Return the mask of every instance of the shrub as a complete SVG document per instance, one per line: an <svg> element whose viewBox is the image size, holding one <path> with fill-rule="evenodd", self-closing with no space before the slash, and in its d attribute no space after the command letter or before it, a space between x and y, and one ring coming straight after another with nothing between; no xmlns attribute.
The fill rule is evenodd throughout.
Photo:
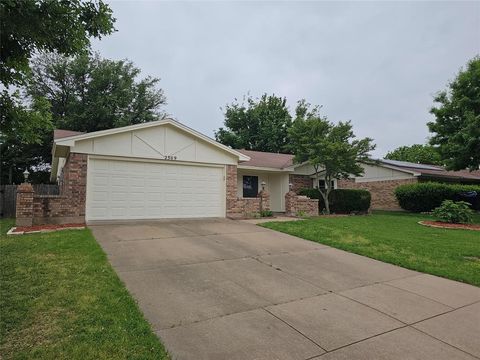
<svg viewBox="0 0 480 360"><path fill-rule="evenodd" d="M263 217L271 217L273 216L273 212L270 210L261 210L260 212L260 216Z"/></svg>
<svg viewBox="0 0 480 360"><path fill-rule="evenodd" d="M446 222L453 223L468 223L472 222L472 214L473 212L470 208L471 204L463 201L455 202L451 200L444 200L441 205L433 210L433 215L438 218Z"/></svg>
<svg viewBox="0 0 480 360"><path fill-rule="evenodd" d="M354 212L362 213L367 212L370 207L371 200L371 196L369 191L361 189L333 189L330 194L330 211L333 213L356 213ZM318 189L303 189L299 191L299 195L304 195L314 199L319 199L319 212L321 213L325 208L324 200Z"/></svg>
<svg viewBox="0 0 480 360"><path fill-rule="evenodd" d="M444 200L462 201L466 201L470 203L474 209L480 210L480 186L475 185L448 184L431 182L401 185L395 189L395 195L401 207L405 210L415 212L428 212L441 205ZM477 197L467 197L465 194L469 192L477 192Z"/></svg>

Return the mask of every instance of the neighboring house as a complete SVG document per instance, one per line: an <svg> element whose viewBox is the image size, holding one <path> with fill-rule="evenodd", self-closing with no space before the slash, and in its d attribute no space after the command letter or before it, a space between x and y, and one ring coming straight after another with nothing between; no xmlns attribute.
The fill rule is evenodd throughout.
<svg viewBox="0 0 480 360"><path fill-rule="evenodd" d="M382 159L377 161L375 165L363 165L364 171L364 175L345 180L338 180L337 183L338 188L357 188L369 190L372 197L371 209L397 210L401 209L395 197L394 192L395 188L403 184L431 181L449 183L480 184L480 171L471 172L467 170L459 171L448 171L440 166L413 163L400 161Z"/></svg>
<svg viewBox="0 0 480 360"><path fill-rule="evenodd" d="M54 134L51 180L60 183L60 195L36 195L28 184L20 185L17 211L17 224L54 222L58 223L87 221L205 217L239 217L250 216L269 209L290 214L305 213L318 214L318 201L294 195L298 189L324 185L322 180L316 185L314 170L309 164L293 164L293 155L232 149L174 120L167 119L159 121L88 133L80 133L64 130L56 130ZM400 184L434 176L436 180L480 181L479 177L462 172L452 173L432 167L423 167L382 161L378 165L366 166L364 176L347 180L335 180L332 185L336 188L367 188L372 192L373 208L396 208L397 204L393 197L393 189Z"/></svg>

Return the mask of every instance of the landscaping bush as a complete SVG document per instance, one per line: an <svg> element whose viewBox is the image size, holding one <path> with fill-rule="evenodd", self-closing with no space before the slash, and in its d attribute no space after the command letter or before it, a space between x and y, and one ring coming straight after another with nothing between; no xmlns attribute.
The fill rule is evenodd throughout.
<svg viewBox="0 0 480 360"><path fill-rule="evenodd" d="M480 210L480 186L475 185L448 184L431 182L401 185L395 189L395 195L401 207L405 210L415 212L428 212L441 205L444 200L461 201L466 201L471 204L473 209ZM467 197L466 193L477 192L477 197Z"/></svg>
<svg viewBox="0 0 480 360"><path fill-rule="evenodd" d="M473 212L470 208L471 204L463 201L455 202L451 200L446 200L442 202L441 206L434 209L433 214L436 218L449 223L472 223L472 216Z"/></svg>
<svg viewBox="0 0 480 360"><path fill-rule="evenodd" d="M330 194L330 209L331 213L352 213L357 212L362 213L367 212L370 207L371 200L371 196L369 191L361 189L333 189ZM325 208L324 200L318 189L301 189L298 195L304 195L314 199L319 199L319 212L321 213Z"/></svg>
<svg viewBox="0 0 480 360"><path fill-rule="evenodd" d="M260 212L260 216L263 217L271 217L273 216L273 212L270 210L261 210Z"/></svg>

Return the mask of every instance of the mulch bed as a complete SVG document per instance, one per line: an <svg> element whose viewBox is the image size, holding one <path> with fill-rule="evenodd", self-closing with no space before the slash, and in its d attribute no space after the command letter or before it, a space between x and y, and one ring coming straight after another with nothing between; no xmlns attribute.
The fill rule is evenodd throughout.
<svg viewBox="0 0 480 360"><path fill-rule="evenodd" d="M43 232L49 232L62 230L75 229L84 229L86 224L80 223L70 223L68 224L49 224L29 226L25 226L15 227L10 230L7 234L23 234Z"/></svg>
<svg viewBox="0 0 480 360"><path fill-rule="evenodd" d="M426 226L438 228L451 229L460 229L471 230L480 231L480 225L478 224L459 224L449 223L437 221L420 221L419 224Z"/></svg>

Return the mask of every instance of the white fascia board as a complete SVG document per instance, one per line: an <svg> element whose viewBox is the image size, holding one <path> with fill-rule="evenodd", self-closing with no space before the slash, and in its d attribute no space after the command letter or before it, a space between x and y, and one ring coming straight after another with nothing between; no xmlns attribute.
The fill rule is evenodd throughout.
<svg viewBox="0 0 480 360"><path fill-rule="evenodd" d="M281 172L279 173L291 172L294 170L290 168L286 168L278 169L280 168L263 167L251 166L245 165L241 165L241 164L237 166L238 169L251 170L263 171L274 172Z"/></svg>
<svg viewBox="0 0 480 360"><path fill-rule="evenodd" d="M172 119L165 119L156 121L132 125L123 127L104 130L66 137L54 141L54 144L71 147L74 146L76 141L85 140L93 138L106 136L125 132L169 124L195 136L212 145L217 147L238 157L240 161L249 161L251 158L218 142L199 132L184 125L179 122Z"/></svg>

